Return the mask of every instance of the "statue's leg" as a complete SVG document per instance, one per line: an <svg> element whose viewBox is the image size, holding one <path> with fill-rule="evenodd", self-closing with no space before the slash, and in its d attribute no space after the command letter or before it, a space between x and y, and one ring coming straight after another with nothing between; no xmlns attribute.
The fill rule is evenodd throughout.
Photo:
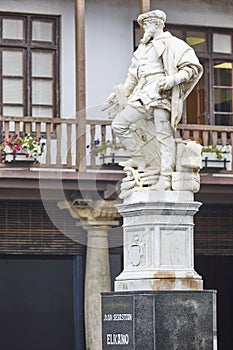
<svg viewBox="0 0 233 350"><path fill-rule="evenodd" d="M131 165L136 167L143 168L145 165L145 159L142 153L141 148L135 137L134 132L130 126L140 120L144 118L144 114L138 111L137 109L130 106L126 106L114 119L112 123L112 128L114 132L119 139L126 148L130 154L132 158Z"/></svg>
<svg viewBox="0 0 233 350"><path fill-rule="evenodd" d="M156 133L156 137L160 148L161 161L160 178L159 185L158 183L157 187L162 187L162 189L171 189L171 176L175 169L175 141L173 136L173 132L170 121L170 112L166 110L162 109L154 109L154 117Z"/></svg>

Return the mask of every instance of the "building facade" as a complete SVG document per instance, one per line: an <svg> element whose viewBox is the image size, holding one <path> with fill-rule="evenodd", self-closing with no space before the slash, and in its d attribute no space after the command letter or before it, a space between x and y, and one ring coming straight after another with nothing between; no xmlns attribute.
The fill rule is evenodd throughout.
<svg viewBox="0 0 233 350"><path fill-rule="evenodd" d="M220 350L230 350L233 342L232 321L232 275L230 271L233 266L233 179L231 146L233 142L233 4L232 0L163 1L147 0L32 0L0 0L0 101L1 143L7 137L26 133L45 140L45 150L38 163L32 164L14 161L9 163L3 160L0 165L0 278L0 322L2 333L1 341L4 350L54 349L79 350L101 350L101 344L94 339L100 330L99 291L113 289L113 280L122 270L122 239L121 220L113 209L114 201L118 200L119 184L124 174L116 165L102 165L101 160L91 151L96 139L113 137L107 113L101 111L101 107L115 85L124 82L132 54L139 42L140 32L136 20L139 13L152 9L159 8L167 13L167 30L186 41L194 48L204 68L204 74L199 84L186 102L182 121L178 128L178 136L198 140L204 147L214 149L217 145L228 153L214 160L204 155L201 173L201 190L194 197L203 204L195 220L195 268L204 279L205 289L218 289L218 326Z"/></svg>

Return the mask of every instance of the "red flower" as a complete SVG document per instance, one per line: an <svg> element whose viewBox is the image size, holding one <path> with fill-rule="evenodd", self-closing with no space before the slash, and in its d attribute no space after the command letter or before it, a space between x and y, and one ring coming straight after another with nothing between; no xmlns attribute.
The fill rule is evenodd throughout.
<svg viewBox="0 0 233 350"><path fill-rule="evenodd" d="M13 150L18 151L22 150L21 149L20 145L17 144L13 146Z"/></svg>

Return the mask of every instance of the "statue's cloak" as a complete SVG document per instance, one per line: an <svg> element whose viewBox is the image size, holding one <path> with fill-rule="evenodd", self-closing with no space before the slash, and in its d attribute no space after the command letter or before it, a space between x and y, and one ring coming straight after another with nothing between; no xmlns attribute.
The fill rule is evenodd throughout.
<svg viewBox="0 0 233 350"><path fill-rule="evenodd" d="M156 51L158 56L162 59L166 76L174 76L174 74L178 73L180 69L184 69L187 67L191 67L194 73L190 80L181 84L176 85L172 88L171 105L171 124L174 128L180 122L183 110L183 103L184 101L193 89L201 77L203 72L203 69L193 49L185 42L175 37L168 32L164 32L156 38L154 38L152 42ZM138 66L140 63L141 50L143 44L140 44L133 57L131 66L128 73L128 80L131 84L131 86L136 86L138 79L137 74L138 70Z"/></svg>
<svg viewBox="0 0 233 350"><path fill-rule="evenodd" d="M175 85L172 90L171 113L171 123L177 125L181 119L182 115L184 101L193 89L201 77L203 72L203 69L193 49L187 44L183 41L173 36L168 32L166 32L153 40L155 49L158 53L159 57L162 56L162 58L166 75L173 75L183 68L187 66L194 68L195 73L191 80L187 82L183 83L179 85Z"/></svg>

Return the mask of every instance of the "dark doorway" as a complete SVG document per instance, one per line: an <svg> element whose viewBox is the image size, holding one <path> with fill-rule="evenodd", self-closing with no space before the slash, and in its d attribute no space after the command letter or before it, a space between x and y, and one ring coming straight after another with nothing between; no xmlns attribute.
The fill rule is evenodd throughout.
<svg viewBox="0 0 233 350"><path fill-rule="evenodd" d="M75 350L74 301L74 257L65 257L42 258L34 257L27 258L23 257L11 258L2 257L0 260L0 335L1 349L8 350Z"/></svg>
<svg viewBox="0 0 233 350"><path fill-rule="evenodd" d="M212 289L217 290L217 309L218 331L218 350L232 350L233 338L233 275L232 271L233 267L233 256L206 256L197 255L195 258L195 268L198 273L203 276L204 282L204 289Z"/></svg>

